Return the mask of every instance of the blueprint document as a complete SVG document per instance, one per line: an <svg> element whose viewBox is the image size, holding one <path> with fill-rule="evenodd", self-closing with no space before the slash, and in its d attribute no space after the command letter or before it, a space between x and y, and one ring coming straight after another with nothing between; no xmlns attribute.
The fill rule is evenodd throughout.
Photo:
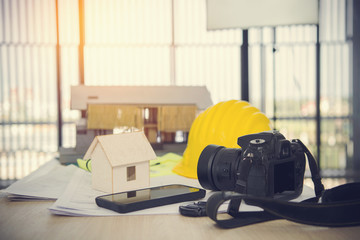
<svg viewBox="0 0 360 240"><path fill-rule="evenodd" d="M180 205L188 203L181 203L146 209L125 214L121 214L113 211L98 207L95 202L95 198L98 196L108 194L103 192L92 189L91 184L91 173L85 171L81 169L77 169L62 195L58 199L49 209L54 214L74 216L107 216L130 215L170 214L179 214L178 210ZM158 186L172 184L182 184L195 187L201 187L197 179L191 179L175 175L167 175L169 176L154 177L150 179L150 186ZM300 201L314 196L313 190L309 186L304 186L303 194L294 201ZM261 211L262 209L244 204L241 204L240 211ZM219 212L226 212L228 204L226 203L219 208ZM212 194L208 190L205 198L201 200L204 201Z"/></svg>
<svg viewBox="0 0 360 240"><path fill-rule="evenodd" d="M23 201L30 200L55 200L59 198L64 191L69 181L72 177L77 167L73 165L63 166L55 159L48 162L43 165L38 169L22 179L18 180L7 188L2 191L7 195L8 199L13 200L19 200Z"/></svg>
<svg viewBox="0 0 360 240"><path fill-rule="evenodd" d="M91 184L91 173L78 169L75 172L67 187L63 193L53 205L48 209L55 214L77 216L105 216L128 215L137 215L160 214L178 214L178 209L180 205L185 203L167 205L159 207L147 209L125 214L121 214L113 211L98 207L95 202L95 198L98 196L108 194L103 192L92 189ZM171 175L165 176L151 178L151 186L156 186L172 184L182 184L196 187L200 187L197 180L182 177L175 175Z"/></svg>
<svg viewBox="0 0 360 240"><path fill-rule="evenodd" d="M94 201L97 196L108 194L93 189L91 185L91 173L81 169L73 165L64 166L59 164L58 160L51 160L37 170L26 177L16 182L3 191L7 194L7 197L11 200L27 201L28 200L56 200L49 209L51 213L59 215L76 216L106 216L129 215L169 214L178 214L178 210L179 206L187 203L181 203L168 205L147 209L125 214L121 214L113 211L98 207ZM191 179L175 175L169 175L165 176L150 177L150 186L158 186L172 184L182 184L195 187L201 187L197 179ZM313 190L309 186L304 186L303 193L296 201L300 201L314 196ZM253 211L260 210L260 208L249 206L245 204L241 204L240 211ZM227 208L227 204L223 204L220 209L221 212L225 212ZM211 195L211 191L207 191L204 201Z"/></svg>
<svg viewBox="0 0 360 240"><path fill-rule="evenodd" d="M106 193L92 189L91 182L91 173L83 170L73 165L63 166L55 159L46 163L34 172L12 184L8 188L1 191L0 197L7 196L8 199L13 201L56 200L56 202L49 208L50 212L54 214L74 216L111 216L120 214L97 206L95 202L95 197L106 194ZM197 180L190 179L175 175L151 177L151 186L157 186L178 183L196 187L200 187ZM177 214L179 203L130 213L127 215L152 214Z"/></svg>

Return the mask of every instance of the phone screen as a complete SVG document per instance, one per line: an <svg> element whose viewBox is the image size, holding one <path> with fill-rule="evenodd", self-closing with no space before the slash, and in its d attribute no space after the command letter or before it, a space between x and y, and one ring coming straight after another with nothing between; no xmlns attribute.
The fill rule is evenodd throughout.
<svg viewBox="0 0 360 240"><path fill-rule="evenodd" d="M126 204L158 199L180 195L191 193L199 192L200 189L186 186L182 185L169 185L133 191L132 191L102 196L100 198L108 201L115 202L121 204Z"/></svg>

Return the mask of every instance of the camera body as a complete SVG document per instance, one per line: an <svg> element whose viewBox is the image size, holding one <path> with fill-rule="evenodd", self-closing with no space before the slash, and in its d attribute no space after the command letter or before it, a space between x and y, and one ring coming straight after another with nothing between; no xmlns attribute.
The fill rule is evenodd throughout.
<svg viewBox="0 0 360 240"><path fill-rule="evenodd" d="M299 196L302 192L305 168L305 154L303 148L298 142L287 140L282 134L277 131L269 131L242 136L238 138L238 145L242 148L226 148L222 146L214 145L208 145L202 152L199 158L197 170L199 182L204 188L217 191L234 191L260 197L279 197L291 199Z"/></svg>

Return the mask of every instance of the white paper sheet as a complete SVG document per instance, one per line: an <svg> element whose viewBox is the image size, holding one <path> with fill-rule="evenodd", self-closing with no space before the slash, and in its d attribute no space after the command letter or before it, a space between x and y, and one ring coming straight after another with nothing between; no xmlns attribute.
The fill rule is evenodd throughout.
<svg viewBox="0 0 360 240"><path fill-rule="evenodd" d="M11 185L7 188L2 191L8 194L7 195L10 200L55 200L61 196L77 167L73 165L63 166L55 159L48 162L43 165L38 169L24 178L17 181Z"/></svg>
<svg viewBox="0 0 360 240"><path fill-rule="evenodd" d="M164 206L147 209L125 214L121 214L113 211L98 207L95 202L95 198L98 196L108 194L103 192L95 190L91 188L91 174L85 171L78 169L74 174L66 189L62 195L49 209L53 214L76 216L104 216L127 215L136 215L159 214L177 214L179 206L186 203L173 204ZM151 178L151 186L156 186L172 184L182 184L200 188L198 181L194 179L190 179L174 175L173 175Z"/></svg>
<svg viewBox="0 0 360 240"><path fill-rule="evenodd" d="M91 184L91 173L85 171L73 165L65 166L59 164L57 160L52 160L44 165L34 172L26 177L16 182L1 192L6 192L11 199L16 200L39 200L58 199L49 209L51 213L60 215L77 216L105 216L128 215L168 214L178 214L178 210L179 206L186 203L173 204L134 212L125 214L121 214L113 211L98 207L95 202L95 198L106 193L92 189ZM197 187L201 187L198 180L187 178L175 175L164 176L151 178L151 186L158 186L172 184L182 184ZM314 192L309 186L304 186L303 193L296 201L300 201L314 196ZM240 210L243 211L251 211L260 210L259 208L242 204ZM225 203L220 209L220 211L226 211L227 206ZM207 199L212 192L207 191L207 195L203 200Z"/></svg>
<svg viewBox="0 0 360 240"><path fill-rule="evenodd" d="M130 215L140 215L163 214L179 214L178 210L179 206L186 203L181 203L162 206L138 211L125 214L121 214L113 211L98 207L95 202L96 197L107 193L95 190L91 188L91 174L81 169L77 169L63 194L61 196L49 209L53 214L76 216L107 216ZM156 186L172 184L182 184L197 187L201 187L197 179L191 179L175 175L169 175L171 176L166 176L151 178L151 186ZM304 186L303 193L296 201L300 201L314 196L313 190L309 186ZM249 206L245 204L241 204L240 211L261 211L262 209L253 206ZM225 212L227 208L227 204L223 204L219 210L221 212ZM201 200L206 200L211 195L211 191L207 191L206 197Z"/></svg>

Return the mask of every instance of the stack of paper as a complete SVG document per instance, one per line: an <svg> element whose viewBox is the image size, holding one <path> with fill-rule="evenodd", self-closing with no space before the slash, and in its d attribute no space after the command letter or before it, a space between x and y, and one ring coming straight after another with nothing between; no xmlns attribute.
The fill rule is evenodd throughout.
<svg viewBox="0 0 360 240"><path fill-rule="evenodd" d="M60 215L77 216L104 216L125 215L99 207L95 204L95 198L106 193L92 189L91 184L91 173L85 171L73 165L65 166L60 165L56 159L47 163L31 174L23 179L16 182L3 191L7 193L10 200L57 200L49 209L51 213ZM150 178L151 186L158 186L172 184L182 184L196 187L200 187L198 181L194 179L185 178L177 175L169 175ZM162 214L178 214L178 207L182 204L172 204L164 206L128 213L127 215Z"/></svg>
<svg viewBox="0 0 360 240"><path fill-rule="evenodd" d="M65 166L60 165L57 160L52 160L44 165L36 171L23 179L16 182L2 192L7 192L9 200L57 200L49 209L51 213L60 215L77 216L104 216L125 215L99 207L95 204L95 198L106 193L92 189L91 184L91 173L81 169L73 165ZM168 175L166 176L152 177L150 181L150 186L158 186L172 184L182 184L197 187L201 187L196 179L191 179L175 175ZM178 214L178 209L181 204L188 204L182 203L180 204L174 204L133 212L126 215L165 214ZM297 200L298 201L314 196L313 190L305 185L303 193ZM243 211L250 211L261 210L258 208L242 204L240 210ZM219 211L226 211L227 206L223 205ZM207 191L206 200L211 193Z"/></svg>
<svg viewBox="0 0 360 240"><path fill-rule="evenodd" d="M105 195L106 193L92 189L91 184L91 174L83 170L79 169L75 171L75 172L70 182L64 192L56 202L48 209L55 214L77 216L104 216L125 215L109 210L97 206L95 202L95 198L101 195ZM197 180L184 178L174 175L170 176L167 176L151 178L151 186L156 186L179 183L196 187L199 185ZM127 215L164 214L178 214L178 207L182 204L172 204L168 205L129 213Z"/></svg>
<svg viewBox="0 0 360 240"><path fill-rule="evenodd" d="M59 198L65 189L67 185L72 177L77 167L73 165L63 166L56 160L51 160L43 165L38 169L29 175L20 180L17 181L11 185L6 189L3 190L3 192L7 193L7 197L11 200L55 200Z"/></svg>

